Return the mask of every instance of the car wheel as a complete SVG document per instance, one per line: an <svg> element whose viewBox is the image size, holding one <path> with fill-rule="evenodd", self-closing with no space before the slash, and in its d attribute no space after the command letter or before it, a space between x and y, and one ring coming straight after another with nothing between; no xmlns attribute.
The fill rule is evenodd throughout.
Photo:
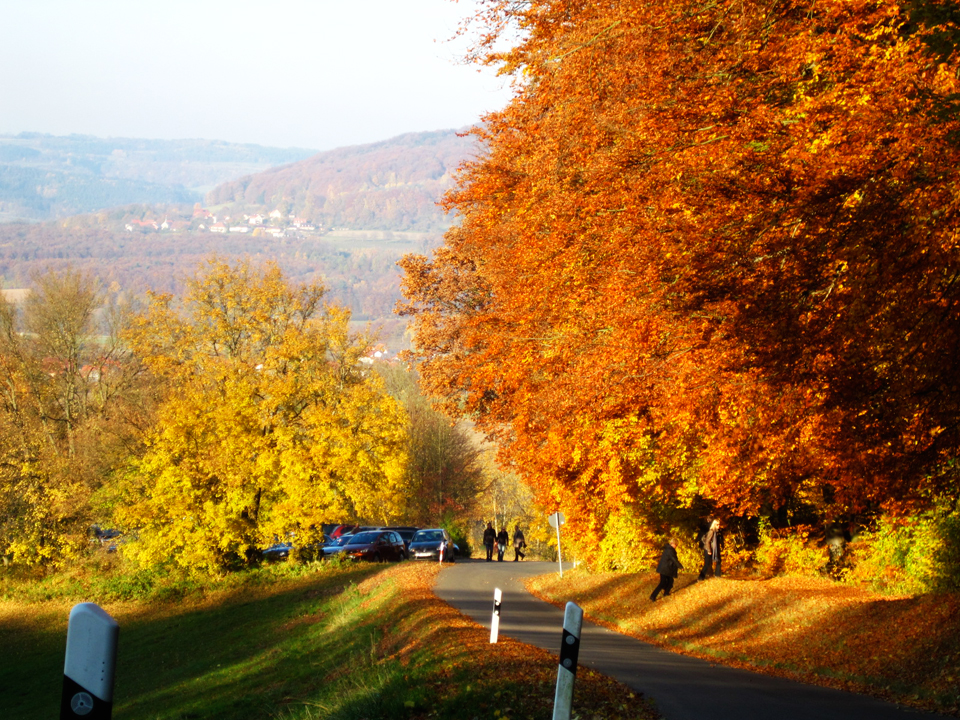
<svg viewBox="0 0 960 720"><path fill-rule="evenodd" d="M383 559L380 553L378 552L379 553L375 553L373 557L373 561L377 563L382 563Z"/></svg>

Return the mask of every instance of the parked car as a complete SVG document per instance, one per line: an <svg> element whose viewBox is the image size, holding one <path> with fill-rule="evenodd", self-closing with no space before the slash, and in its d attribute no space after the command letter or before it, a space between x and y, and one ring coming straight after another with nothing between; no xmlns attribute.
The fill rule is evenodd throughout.
<svg viewBox="0 0 960 720"><path fill-rule="evenodd" d="M441 527L432 529L422 529L416 532L409 545L409 551L412 557L419 559L429 559L438 560L441 543L446 542L447 551L444 556L444 561L455 562L455 558L459 553L459 547L455 544L447 531Z"/></svg>
<svg viewBox="0 0 960 720"><path fill-rule="evenodd" d="M345 544L354 536L351 534L343 534L333 539L324 546L322 550L324 558L329 558L338 554L343 551Z"/></svg>
<svg viewBox="0 0 960 720"><path fill-rule="evenodd" d="M342 547L341 552L344 556L359 560L369 560L378 562L389 561L400 561L406 559L407 553L403 540L397 532L386 530L373 530L353 534Z"/></svg>
<svg viewBox="0 0 960 720"><path fill-rule="evenodd" d="M403 540L406 548L409 549L409 545L413 537L420 528L409 526L385 526L377 529L381 530L390 530L396 532Z"/></svg>
<svg viewBox="0 0 960 720"><path fill-rule="evenodd" d="M117 552L118 543L121 542L122 534L120 530L114 529L104 529L97 525L93 525L90 529L93 542L97 543L102 547L109 553Z"/></svg>
<svg viewBox="0 0 960 720"><path fill-rule="evenodd" d="M336 540L344 535L353 534L364 531L378 529L378 526L366 526L344 524L335 526L329 536Z"/></svg>
<svg viewBox="0 0 960 720"><path fill-rule="evenodd" d="M287 560L293 547L292 542L278 542L264 549L262 553L264 561L271 562L277 562Z"/></svg>
<svg viewBox="0 0 960 720"><path fill-rule="evenodd" d="M271 562L276 562L283 561L288 559L295 546L292 537L285 542L276 542L262 551L264 561ZM300 559L305 560L322 559L323 555L323 548L333 541L327 535L323 535L323 539L319 542L311 543L300 548Z"/></svg>

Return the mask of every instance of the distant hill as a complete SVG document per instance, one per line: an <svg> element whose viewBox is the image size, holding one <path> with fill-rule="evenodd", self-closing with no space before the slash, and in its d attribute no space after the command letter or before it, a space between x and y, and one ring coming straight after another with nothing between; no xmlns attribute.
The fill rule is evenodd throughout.
<svg viewBox="0 0 960 720"><path fill-rule="evenodd" d="M283 149L207 140L158 140L111 138L105 139L82 135L56 136L33 133L22 133L16 136L0 135L0 222L48 220L130 204L193 203L201 200L204 193L224 182L272 167L301 160L314 154L314 150L295 148Z"/></svg>
<svg viewBox="0 0 960 720"><path fill-rule="evenodd" d="M232 214L279 211L299 216L327 229L433 232L443 231L451 222L435 204L452 184L454 171L466 159L477 154L476 141L471 137L461 137L455 129L432 132L412 133L374 144L347 147L322 153L289 165L260 172L219 186L206 195L207 206Z"/></svg>
<svg viewBox="0 0 960 720"><path fill-rule="evenodd" d="M395 262L406 252L427 253L438 245L451 221L435 204L452 184L455 168L477 152L475 142L450 130L409 134L378 143L325 152L219 185L207 195L208 207L176 199L176 192L189 192L186 186L160 183L176 178L175 165L223 171L283 158L283 151L200 141L165 144L152 141L99 141L94 138L23 138L22 143L0 136L0 205L12 202L3 195L3 171L17 178L22 203L33 183L46 182L48 190L32 198L36 212L61 213L76 188L76 205L97 197L98 210L48 221L0 224L0 288L26 288L35 274L70 267L89 273L136 296L146 288L177 293L204 258L246 256L258 261L275 260L295 282L322 280L329 289L329 298L350 307L355 320L380 325L392 347L405 342L405 320L391 314L399 295L400 274ZM162 202L130 201L111 207L108 198L141 191L172 193L174 197ZM106 176L128 161L141 169L136 181ZM79 191L88 182L87 196Z"/></svg>

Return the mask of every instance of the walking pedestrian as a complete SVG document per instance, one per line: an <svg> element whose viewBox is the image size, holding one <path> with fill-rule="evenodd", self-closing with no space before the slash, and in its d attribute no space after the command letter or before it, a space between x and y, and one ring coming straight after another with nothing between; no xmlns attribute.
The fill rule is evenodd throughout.
<svg viewBox="0 0 960 720"><path fill-rule="evenodd" d="M524 535L518 523L515 527L513 538L513 545L515 552L514 562L525 557L525 555L522 551L526 546Z"/></svg>
<svg viewBox="0 0 960 720"><path fill-rule="evenodd" d="M493 527L492 522L488 522L487 528L484 530L483 537L483 543L486 549L486 561L488 562L492 561L493 548L496 540L496 532Z"/></svg>
<svg viewBox="0 0 960 720"><path fill-rule="evenodd" d="M708 572L712 572L715 577L721 577L721 554L723 547L723 539L719 519L709 519L707 531L701 536L700 544L704 559L704 563L698 578L701 582L706 579Z"/></svg>
<svg viewBox="0 0 960 720"><path fill-rule="evenodd" d="M658 595L662 590L664 597L669 596L672 590L674 582L678 575L678 571L684 568L680 562L676 550L677 540L671 537L663 547L662 554L656 569L660 576L660 581L654 590L650 597L650 601L656 601Z"/></svg>
<svg viewBox="0 0 960 720"><path fill-rule="evenodd" d="M504 554L509 542L509 536L506 528L502 528L496 537L498 556L498 561L502 562L504 558Z"/></svg>

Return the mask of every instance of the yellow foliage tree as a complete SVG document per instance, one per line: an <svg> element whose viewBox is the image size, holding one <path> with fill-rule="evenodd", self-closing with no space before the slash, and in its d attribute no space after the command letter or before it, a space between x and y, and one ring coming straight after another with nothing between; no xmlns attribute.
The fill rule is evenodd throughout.
<svg viewBox="0 0 960 720"><path fill-rule="evenodd" d="M135 427L141 418L142 398L138 398L138 365L118 340L115 330L123 315L110 291L103 291L94 277L69 269L35 276L27 299L17 306L0 297L0 555L5 563L28 565L56 565L64 563L87 547L90 527L98 518L90 499L124 462L135 441Z"/></svg>
<svg viewBox="0 0 960 720"><path fill-rule="evenodd" d="M348 333L348 311L322 304L324 289L321 285L290 286L276 265L255 268L245 261L232 266L214 258L188 284L186 295L178 307L170 295L153 295L149 309L135 321L127 339L167 389L147 450L128 479L118 517L126 527L138 529L139 539L127 551L145 565L171 560L191 570L217 572L257 561L259 547L293 532L303 544L318 536L320 523L364 518L385 523L395 519L403 505L406 421L402 408L384 392L382 381L359 362L369 339Z"/></svg>

